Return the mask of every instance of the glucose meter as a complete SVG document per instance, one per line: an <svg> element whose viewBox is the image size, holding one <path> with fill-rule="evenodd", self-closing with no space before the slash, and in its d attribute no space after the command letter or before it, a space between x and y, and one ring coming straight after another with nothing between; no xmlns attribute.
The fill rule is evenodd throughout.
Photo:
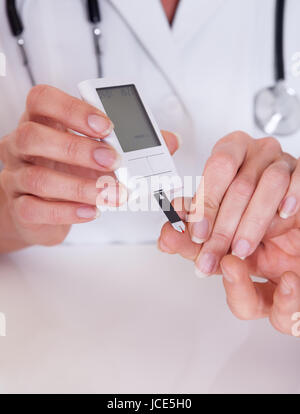
<svg viewBox="0 0 300 414"><path fill-rule="evenodd" d="M131 82L117 82L106 79L95 79L81 82L78 86L81 97L90 104L98 108L110 118L114 125L114 130L104 141L110 144L121 156L121 165L115 172L117 179L126 186L131 194L135 194L135 189L139 180L147 180L147 195L154 195L160 206L163 210L161 198L167 199L166 193L171 193L181 188L181 184L172 158L159 129L149 109L145 104L135 84ZM175 211L172 211L172 226L179 231L184 231L184 224ZM165 182L174 184L165 188ZM146 196L139 193L138 196Z"/></svg>

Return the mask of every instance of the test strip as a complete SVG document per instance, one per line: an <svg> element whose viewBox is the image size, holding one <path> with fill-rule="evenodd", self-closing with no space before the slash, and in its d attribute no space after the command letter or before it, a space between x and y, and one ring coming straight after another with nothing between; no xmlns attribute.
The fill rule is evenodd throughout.
<svg viewBox="0 0 300 414"><path fill-rule="evenodd" d="M183 221L182 221L167 197L163 190L159 190L159 191L154 192L154 196L158 203L160 207L164 213L175 230L179 232L184 233L185 231L185 225Z"/></svg>

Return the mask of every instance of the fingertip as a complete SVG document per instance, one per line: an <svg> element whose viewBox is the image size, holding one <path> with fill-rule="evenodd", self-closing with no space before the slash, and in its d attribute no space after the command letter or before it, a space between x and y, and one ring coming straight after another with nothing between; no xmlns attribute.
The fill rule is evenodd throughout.
<svg viewBox="0 0 300 414"><path fill-rule="evenodd" d="M235 257L236 257L242 261L244 261L246 258L246 256L239 256L234 252L232 252L232 256Z"/></svg>
<svg viewBox="0 0 300 414"><path fill-rule="evenodd" d="M247 267L243 260L242 260L236 256L232 255L228 255L224 257L223 257L220 262L220 266L225 280L230 281L231 283L239 281L241 277L248 273Z"/></svg>
<svg viewBox="0 0 300 414"><path fill-rule="evenodd" d="M290 216L286 213L282 211L281 210L279 214L280 218L285 220L289 218Z"/></svg>
<svg viewBox="0 0 300 414"><path fill-rule="evenodd" d="M188 230L182 233L176 231L168 221L163 227L161 233L160 239L168 250L174 254L176 253L179 254L187 259L191 260L195 260L199 253L201 247L192 243Z"/></svg>
<svg viewBox="0 0 300 414"><path fill-rule="evenodd" d="M97 114L93 113L88 115L87 119L88 127L92 130L94 135L101 137L106 137L111 134L114 128L114 126L110 119L102 113L98 112Z"/></svg>
<svg viewBox="0 0 300 414"><path fill-rule="evenodd" d="M173 133L173 134L175 137L177 141L177 149L181 147L183 141L181 135L180 135L177 133Z"/></svg>
<svg viewBox="0 0 300 414"><path fill-rule="evenodd" d="M210 276L206 274L202 272L201 272L197 266L194 267L194 272L197 277L197 278L201 279L205 279L209 277Z"/></svg>
<svg viewBox="0 0 300 414"><path fill-rule="evenodd" d="M181 240L184 234L185 233L180 233L175 230L168 221L167 223L165 223L161 231L161 234L160 239L163 245L170 250L175 251L179 241Z"/></svg>
<svg viewBox="0 0 300 414"><path fill-rule="evenodd" d="M292 216L293 216L297 213L298 209L298 201L296 197L294 196L288 196L283 202L279 212L279 216L283 219L287 219Z"/></svg>
<svg viewBox="0 0 300 414"><path fill-rule="evenodd" d="M177 151L180 146L182 141L180 136L178 134L168 131L166 131L162 130L161 132L163 136L170 153L172 155Z"/></svg>
<svg viewBox="0 0 300 414"><path fill-rule="evenodd" d="M193 242L194 243L200 245L201 245L207 240L203 239L200 239L194 236L192 236L191 239Z"/></svg>
<svg viewBox="0 0 300 414"><path fill-rule="evenodd" d="M158 250L159 250L163 253L173 254L174 253L164 242L161 237L160 237L157 242L157 246Z"/></svg>
<svg viewBox="0 0 300 414"><path fill-rule="evenodd" d="M83 206L78 207L76 211L76 216L81 220L87 221L91 221L96 219L100 217L101 213L101 212L97 207L87 206L83 205Z"/></svg>
<svg viewBox="0 0 300 414"><path fill-rule="evenodd" d="M298 283L300 279L298 275L294 272L290 271L288 271L284 273L282 277L283 277L288 280L292 283Z"/></svg>
<svg viewBox="0 0 300 414"><path fill-rule="evenodd" d="M286 272L281 276L280 281L278 287L278 293L282 296L289 296L293 294L293 292L294 292L300 289L300 281L299 276L298 276L293 272Z"/></svg>

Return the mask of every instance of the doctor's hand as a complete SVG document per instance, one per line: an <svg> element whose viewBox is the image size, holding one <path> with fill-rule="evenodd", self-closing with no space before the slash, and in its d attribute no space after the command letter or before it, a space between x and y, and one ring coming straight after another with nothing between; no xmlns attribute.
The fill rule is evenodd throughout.
<svg viewBox="0 0 300 414"><path fill-rule="evenodd" d="M269 279L269 284L278 284L283 273L291 271L299 273L300 263L300 162L282 151L278 142L272 138L256 140L241 132L236 132L220 140L215 146L204 170L204 216L200 221L188 223L188 232L181 234L175 231L169 223L164 224L158 244L161 250L170 254L179 253L184 257L194 261L196 273L202 277L222 272L222 261L225 256L231 253L244 260L244 272ZM181 217L188 217L190 208L186 208ZM297 285L291 285L291 291L298 293Z"/></svg>
<svg viewBox="0 0 300 414"><path fill-rule="evenodd" d="M236 317L242 320L253 320L261 318L268 318L275 329L282 333L295 336L300 338L300 277L296 273L287 271L279 278L277 278L273 281L270 280L264 283L253 282L249 273L249 267L246 262L242 261L236 257L228 254L221 262L221 267L223 274L223 282L226 293L228 306Z"/></svg>
<svg viewBox="0 0 300 414"><path fill-rule="evenodd" d="M34 244L49 245L58 244L64 240L72 224L89 222L97 217L96 199L99 204L107 202L117 207L124 198L125 189L117 185L113 178L113 171L120 165L120 156L109 144L94 140L104 138L113 130L113 125L107 116L96 108L57 89L46 85L40 85L33 88L28 95L25 112L15 130L0 141L0 159L5 167L0 174L0 235L0 252L13 250ZM112 175L113 188L97 189L97 181L100 175ZM171 153L177 149L178 143L176 135L165 132L164 136ZM87 136L75 135L72 130Z"/></svg>

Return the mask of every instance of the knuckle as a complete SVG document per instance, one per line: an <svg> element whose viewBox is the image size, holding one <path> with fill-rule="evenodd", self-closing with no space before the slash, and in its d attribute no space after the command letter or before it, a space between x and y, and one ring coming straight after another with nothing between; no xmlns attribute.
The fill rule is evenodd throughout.
<svg viewBox="0 0 300 414"><path fill-rule="evenodd" d="M75 200L83 202L86 200L87 184L84 180L79 180L76 184L74 188L74 196Z"/></svg>
<svg viewBox="0 0 300 414"><path fill-rule="evenodd" d="M27 166L29 167L24 167L20 173L20 179L22 188L26 191L32 194L41 195L41 196L46 195L47 182L47 178L48 174L44 170L43 168L36 166Z"/></svg>
<svg viewBox="0 0 300 414"><path fill-rule="evenodd" d="M64 107L64 118L69 121L73 119L75 114L79 114L83 104L80 100L75 99L77 98L70 97L67 101Z"/></svg>
<svg viewBox="0 0 300 414"><path fill-rule="evenodd" d="M263 180L265 184L272 188L277 188L280 186L286 186L289 184L290 178L290 172L285 163L275 163L266 169L263 175Z"/></svg>
<svg viewBox="0 0 300 414"><path fill-rule="evenodd" d="M297 167L298 161L297 159L288 153L282 151L281 156L282 156L281 159L285 161L290 167L291 169L295 169Z"/></svg>
<svg viewBox="0 0 300 414"><path fill-rule="evenodd" d="M15 200L15 209L16 215L20 222L27 223L34 223L36 214L33 202L32 201L29 196L22 196Z"/></svg>
<svg viewBox="0 0 300 414"><path fill-rule="evenodd" d="M12 198L17 192L17 180L16 173L14 170L6 169L6 168L1 171L0 176L0 186L3 191L8 199Z"/></svg>
<svg viewBox="0 0 300 414"><path fill-rule="evenodd" d="M80 153L80 147L78 141L73 137L68 137L65 144L64 148L65 152L65 156L71 161L75 161Z"/></svg>
<svg viewBox="0 0 300 414"><path fill-rule="evenodd" d="M220 152L217 152L213 155L212 155L208 161L208 168L212 169L214 171L219 174L233 174L237 168L237 164L235 158L230 153L226 152Z"/></svg>
<svg viewBox="0 0 300 414"><path fill-rule="evenodd" d="M33 139L36 134L36 125L33 121L28 121L21 124L20 125L17 129L15 137L15 142L16 150L25 154L29 153L31 145L31 143Z"/></svg>
<svg viewBox="0 0 300 414"><path fill-rule="evenodd" d="M207 211L212 211L214 212L218 210L219 208L219 201L216 199L214 199L210 196L206 196L204 200L204 210Z"/></svg>
<svg viewBox="0 0 300 414"><path fill-rule="evenodd" d="M42 84L32 87L27 96L26 106L30 112L34 112L38 108L38 104L40 100L47 98L48 95L51 88L50 86Z"/></svg>
<svg viewBox="0 0 300 414"><path fill-rule="evenodd" d="M240 130L236 130L227 135L219 140L215 146L216 147L220 144L226 144L228 143L238 141L236 142L241 142L241 140L248 141L250 138L250 136L246 133L245 132Z"/></svg>
<svg viewBox="0 0 300 414"><path fill-rule="evenodd" d="M232 239L232 235L231 235L224 229L220 228L213 232L211 239L212 240L217 242L216 245L221 246L225 246L226 250L227 248L227 251L230 246Z"/></svg>
<svg viewBox="0 0 300 414"><path fill-rule="evenodd" d="M62 218L61 209L57 206L51 206L49 210L49 222L53 225L57 225L61 224L62 220Z"/></svg>
<svg viewBox="0 0 300 414"><path fill-rule="evenodd" d="M256 187L256 185L254 181L249 178L245 176L238 176L231 185L231 191L240 196L243 198L250 198L254 192Z"/></svg>
<svg viewBox="0 0 300 414"><path fill-rule="evenodd" d="M236 130L229 134L229 136L232 140L240 142L241 140L246 141L250 141L248 140L252 139L247 133L241 130Z"/></svg>
<svg viewBox="0 0 300 414"><path fill-rule="evenodd" d="M247 217L247 226L252 229L253 233L253 234L260 235L261 235L262 229L264 229L266 224L265 222L265 218L263 216L255 215L249 215L249 217Z"/></svg>
<svg viewBox="0 0 300 414"><path fill-rule="evenodd" d="M1 171L0 176L0 185L3 190L7 193L7 192L12 190L12 180L11 173L6 169L5 169Z"/></svg>
<svg viewBox="0 0 300 414"><path fill-rule="evenodd" d="M261 149L272 153L277 154L282 152L281 146L278 140L273 137L267 137L259 139L259 142L261 146Z"/></svg>

